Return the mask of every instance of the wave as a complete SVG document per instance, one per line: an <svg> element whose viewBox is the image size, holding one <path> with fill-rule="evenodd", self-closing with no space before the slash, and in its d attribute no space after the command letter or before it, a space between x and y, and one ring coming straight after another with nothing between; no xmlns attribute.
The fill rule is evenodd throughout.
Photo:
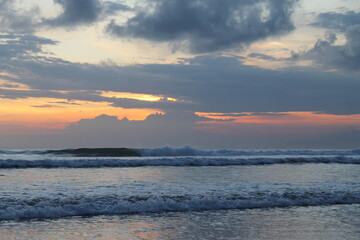
<svg viewBox="0 0 360 240"><path fill-rule="evenodd" d="M257 150L229 150L225 149L221 150L207 150L199 149L188 146L180 148L174 148L166 146L164 147L149 149L114 148L87 148L69 149L47 150L0 150L0 155L48 155L63 156L86 157L136 157L143 156L147 157L151 156L155 157L186 156L271 156L286 155L290 156L301 155L309 156L316 155L320 156L331 155L347 156L350 155L360 155L360 149L338 150L334 150L330 149L326 150L306 149L279 149Z"/></svg>
<svg viewBox="0 0 360 240"><path fill-rule="evenodd" d="M156 166L218 166L241 165L257 165L280 164L304 164L308 163L325 164L331 164L335 163L340 164L360 164L360 157L308 157L289 157L283 158L271 157L261 158L227 157L165 157L161 157L123 158L111 158L103 159L95 158L86 159L88 158L80 159L51 159L29 160L22 160L6 159L0 160L0 168L6 169L13 168L91 168L114 167L133 167Z"/></svg>
<svg viewBox="0 0 360 240"><path fill-rule="evenodd" d="M163 195L159 196L149 195L145 195L122 197L118 195L88 196L77 196L65 198L50 198L46 197L30 199L14 199L0 198L0 220L42 219L50 219L74 216L85 216L108 215L127 214L151 212L184 211L216 210L225 209L242 209L265 208L305 206L315 206L345 204L360 204L360 193L340 190L332 190L326 191L313 189L301 190L288 189L281 192L267 192L231 193L224 196L212 193L195 195Z"/></svg>
<svg viewBox="0 0 360 240"><path fill-rule="evenodd" d="M135 156L137 157L141 156L139 152L135 149L123 148L80 148L76 149L70 149L48 150L0 150L0 154L15 155L13 154L20 155L18 154L29 155L51 155L64 156L87 157L131 157Z"/></svg>
<svg viewBox="0 0 360 240"><path fill-rule="evenodd" d="M292 155L355 155L360 155L360 149L338 150L327 149L323 150L309 149L278 149L256 150L229 150L225 149L221 150L204 150L191 147L187 146L180 148L174 148L165 146L167 147L155 148L151 149L139 150L142 156L261 156Z"/></svg>

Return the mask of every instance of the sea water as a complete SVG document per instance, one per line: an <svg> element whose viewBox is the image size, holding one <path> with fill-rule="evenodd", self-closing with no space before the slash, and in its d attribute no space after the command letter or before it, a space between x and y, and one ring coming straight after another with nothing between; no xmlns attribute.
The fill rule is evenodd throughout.
<svg viewBox="0 0 360 240"><path fill-rule="evenodd" d="M208 151L189 148L174 149L168 148L141 150L142 157L96 157L43 154L47 151L13 150L0 152L0 239L360 239L360 150L261 150L252 151L230 150Z"/></svg>

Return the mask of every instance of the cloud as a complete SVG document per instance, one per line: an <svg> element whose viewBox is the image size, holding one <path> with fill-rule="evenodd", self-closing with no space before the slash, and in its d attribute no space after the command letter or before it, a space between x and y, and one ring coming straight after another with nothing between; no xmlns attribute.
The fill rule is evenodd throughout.
<svg viewBox="0 0 360 240"><path fill-rule="evenodd" d="M120 11L129 11L132 9L125 5L120 3L107 1L103 2L99 0L54 0L55 3L61 5L63 12L58 16L54 18L50 19L45 19L44 22L46 24L55 27L65 27L72 28L81 25L88 25L92 24L106 16L115 14Z"/></svg>
<svg viewBox="0 0 360 240"><path fill-rule="evenodd" d="M293 59L298 60L312 60L314 63L326 68L334 70L347 70L360 71L360 12L348 11L344 13L328 12L319 14L315 22L311 24L313 26L328 29L328 31L323 39L318 39L317 41L311 49L301 52L293 53ZM332 31L337 31L344 35L346 42L342 45L336 45L337 35Z"/></svg>
<svg viewBox="0 0 360 240"><path fill-rule="evenodd" d="M16 4L16 1L10 0L0 0L0 27L2 31L13 32L28 33L33 32L38 29L45 26L73 28L82 25L89 25L103 19L108 16L114 15L120 11L131 11L132 9L128 6L117 2L94 0L53 0L56 4L60 5L63 10L59 15L53 18L42 18L39 6L35 5L28 9L22 9L20 4Z"/></svg>
<svg viewBox="0 0 360 240"><path fill-rule="evenodd" d="M278 59L269 55L258 53L252 53L248 55L248 57L260 59L265 60L277 61Z"/></svg>
<svg viewBox="0 0 360 240"><path fill-rule="evenodd" d="M170 42L175 46L183 47L187 46L188 50L194 53L201 53L218 51L233 48L243 48L256 41L264 39L268 37L282 35L294 30L294 26L291 20L291 16L298 1L296 0L230 0L226 1L210 0L152 0L144 11L140 11L133 17L129 19L125 25L119 25L114 21L108 24L106 31L118 37L130 37L141 38L153 41Z"/></svg>
<svg viewBox="0 0 360 240"><path fill-rule="evenodd" d="M107 102L117 107L128 108L145 108L158 109L162 111L177 110L197 112L221 112L225 113L250 112L317 111L338 114L354 114L359 113L360 98L358 93L360 89L357 72L322 72L314 69L292 68L277 70L270 70L241 64L244 58L234 57L223 57L208 55L185 59L178 64L150 64L125 66L72 63L58 58L39 56L43 51L41 47L45 44L57 44L53 40L39 37L29 34L2 34L0 38L5 44L0 44L0 71L10 74L17 78L7 80L6 84L16 83L25 86L33 90L9 89L0 89L0 95L4 98L46 97L47 98L77 100L99 102ZM359 29L355 26L348 31L348 41L346 46L334 46L335 35L329 34L326 39L319 42L312 51L296 56L300 58L317 59L325 62L330 66L342 64L341 66L356 69L359 49ZM155 95L164 97L161 101L151 102L125 98L102 97L99 91L113 91ZM336 62L340 55L356 59L352 62ZM167 97L183 100L175 102L167 100ZM333 51L331 58L329 50Z"/></svg>
<svg viewBox="0 0 360 240"><path fill-rule="evenodd" d="M144 121L131 121L125 118L121 120L114 116L101 115L93 119L83 119L75 123L70 125L56 136L68 139L74 143L80 140L84 146L97 146L100 142L106 146L130 146L135 147L156 146L160 146L168 143L174 145L182 145L187 142L194 145L199 138L195 136L198 130L194 129L197 121L204 121L209 120L203 117L200 117L190 112L169 112L165 114L155 114L149 115ZM193 139L189 138L190 135Z"/></svg>
<svg viewBox="0 0 360 240"><path fill-rule="evenodd" d="M40 92L2 90L0 94L10 97L17 97L35 95L58 98L102 102L106 101L111 103L115 106L127 108L152 108L166 111L170 109L197 112L276 112L299 111L318 111L337 114L353 114L360 113L359 102L360 83L357 73L331 72L323 72L312 69L294 68L275 70L261 69L256 67L243 65L237 57L202 56L185 60L184 64L154 64L123 66L109 66L74 63L64 63L60 61L24 61L20 60L6 61L6 65L0 63L3 70L17 76L17 82L38 90ZM170 97L184 100L184 102L174 102L170 101L150 102L129 99L107 98L99 96L95 91L113 91L149 94ZM66 94L53 91L55 90L72 91Z"/></svg>
<svg viewBox="0 0 360 240"><path fill-rule="evenodd" d="M105 2L104 3L104 7L103 7L105 10L105 15L113 15L119 12L120 11L132 11L132 8L126 5L122 4L118 2L115 2L107 1Z"/></svg>
<svg viewBox="0 0 360 240"><path fill-rule="evenodd" d="M313 26L322 28L338 30L344 32L345 32L347 27L349 26L356 25L360 25L360 12L350 11L348 11L344 13L328 12L319 14L315 22L311 24Z"/></svg>
<svg viewBox="0 0 360 240"><path fill-rule="evenodd" d="M55 3L59 4L63 8L63 12L58 16L52 19L49 19L44 22L52 26L66 26L73 27L73 26L85 24L85 25L90 24L94 22L98 19L102 9L101 5L99 0L54 0Z"/></svg>
<svg viewBox="0 0 360 240"><path fill-rule="evenodd" d="M355 134L347 135L348 131L355 126L349 126L341 127L332 125L319 127L320 126L303 124L290 125L256 124L237 124L220 121L220 125L211 123L209 118L198 116L192 112L180 111L172 111L165 114L153 114L148 116L145 120L135 121L130 121L126 118L119 120L115 116L101 115L93 119L83 119L69 126L56 136L60 139L66 139L69 146L74 147L80 143L84 146L90 146L99 147L99 144L106 146L122 146L142 148L147 147L155 147L167 145L176 146L192 145L204 148L224 147L243 148L266 148L293 147L297 148L306 147L335 147L348 146L357 147L355 143L349 143L350 139L360 139L359 131ZM328 136L342 136L334 140ZM261 114L265 116L266 112Z"/></svg>
<svg viewBox="0 0 360 240"><path fill-rule="evenodd" d="M22 34L11 33L7 34L0 34L0 42L3 42L0 45L0 59L4 57L4 63L11 58L24 57L43 52L42 47L44 45L54 45L58 43L50 39L45 38L36 36L31 34Z"/></svg>
<svg viewBox="0 0 360 240"><path fill-rule="evenodd" d="M61 108L63 107L59 106L48 104L44 104L46 105L33 105L30 107L41 108Z"/></svg>
<svg viewBox="0 0 360 240"><path fill-rule="evenodd" d="M14 0L0 0L0 27L2 31L21 31L19 32L28 31L33 31L38 24L39 18L39 9L36 5L29 10L25 10L21 9L14 5Z"/></svg>
<svg viewBox="0 0 360 240"><path fill-rule="evenodd" d="M3 147L42 148L66 148L89 147L120 147L147 148L163 146L172 146L179 147L187 145L203 148L231 148L236 149L253 148L356 148L360 138L360 132L357 126L350 125L343 126L333 125L320 126L316 124L303 123L291 124L275 124L234 123L223 121L211 122L208 118L200 117L191 112L173 111L165 114L153 114L144 120L138 121L131 121L125 118L120 120L116 116L102 115L92 119L83 119L70 125L60 132L34 135L1 135L0 137ZM39 132L44 132L44 129L39 129ZM0 130L3 130L1 124Z"/></svg>
<svg viewBox="0 0 360 240"><path fill-rule="evenodd" d="M320 65L330 69L338 69L358 71L360 70L360 25L354 25L346 28L345 34L346 42L344 45L335 45L336 37L335 33L327 33L324 40L319 39L313 47L313 48L303 52L293 54L293 58L296 60L303 59L307 60L311 60Z"/></svg>

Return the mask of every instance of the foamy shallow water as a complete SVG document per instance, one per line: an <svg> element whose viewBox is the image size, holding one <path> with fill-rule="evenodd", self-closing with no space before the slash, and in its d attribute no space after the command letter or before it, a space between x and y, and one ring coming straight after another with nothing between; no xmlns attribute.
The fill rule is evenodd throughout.
<svg viewBox="0 0 360 240"><path fill-rule="evenodd" d="M252 156L224 156L152 157L135 158L144 162L161 160L163 164L157 165L152 164L110 167L104 165L104 161L134 161L134 158L106 158L100 160L100 165L89 167L83 165L79 167L59 166L48 168L44 166L19 168L9 167L0 168L0 239L359 239L360 167L359 162L349 162L347 158L356 159L360 156L352 153L347 156L335 156L333 150L327 154L321 151L321 159L316 163L314 156L319 160L319 151L311 155L275 155L264 156L262 151L261 158L272 163L260 164L254 160L260 158L252 152ZM8 155L0 159L7 161L56 161L60 157L38 156L28 157L21 154L10 160ZM206 161L213 159L230 162L235 159L248 162L246 164L225 164L207 166ZM179 163L197 160L198 165L180 164L173 166L166 161L174 159ZM85 158L64 157L60 159L67 162L78 161ZM300 161L273 162L274 158L279 159L290 159L308 159ZM98 158L85 160L99 162Z"/></svg>
<svg viewBox="0 0 360 240"><path fill-rule="evenodd" d="M0 229L0 236L4 239L62 239L66 240L81 239L122 239L126 240L137 239L231 239L286 240L290 239L297 240L311 240L315 239L338 240L358 240L360 236L360 205L338 205L334 206L324 206L262 209L232 210L180 212L155 213L127 215L85 217L75 217L53 220L33 221L35 220L18 222L8 221L2 223Z"/></svg>

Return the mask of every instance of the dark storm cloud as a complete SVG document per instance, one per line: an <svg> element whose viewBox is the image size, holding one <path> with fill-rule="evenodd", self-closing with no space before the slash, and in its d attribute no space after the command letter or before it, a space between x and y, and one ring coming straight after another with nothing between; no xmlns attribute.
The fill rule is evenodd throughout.
<svg viewBox="0 0 360 240"><path fill-rule="evenodd" d="M318 40L314 46L310 50L303 52L299 53L295 53L293 56L294 59L305 59L312 60L316 63L330 69L338 69L358 71L360 70L360 25L352 25L354 26L347 27L345 32L346 42L344 45L334 45L337 36L333 33L327 33L324 40Z"/></svg>
<svg viewBox="0 0 360 240"><path fill-rule="evenodd" d="M360 12L350 11L348 11L344 13L340 13L332 12L322 13L318 15L316 21L312 25L316 27L319 27L328 29L332 29L341 31L345 31L347 27L354 25L360 25Z"/></svg>
<svg viewBox="0 0 360 240"><path fill-rule="evenodd" d="M23 10L19 9L14 6L14 0L0 0L0 29L3 31L31 31L37 26L38 22L39 12L39 8L35 6L29 10Z"/></svg>
<svg viewBox="0 0 360 240"><path fill-rule="evenodd" d="M226 1L210 0L153 0L145 10L139 12L123 26L117 24L113 21L107 25L107 32L120 37L130 37L141 38L154 41L166 41L174 43L179 46L188 45L190 51L196 53L212 52L235 47L238 48L243 48L255 41L263 39L272 36L285 34L293 30L294 26L291 20L291 16L298 0L230 0Z"/></svg>
<svg viewBox="0 0 360 240"><path fill-rule="evenodd" d="M89 25L97 21L103 17L107 15L111 15L116 13L120 11L127 11L131 10L129 7L123 4L114 2L102 2L99 0L54 0L55 3L59 4L63 8L63 12L58 16L54 18L44 20L44 23L51 26L60 27L74 27L80 25Z"/></svg>

